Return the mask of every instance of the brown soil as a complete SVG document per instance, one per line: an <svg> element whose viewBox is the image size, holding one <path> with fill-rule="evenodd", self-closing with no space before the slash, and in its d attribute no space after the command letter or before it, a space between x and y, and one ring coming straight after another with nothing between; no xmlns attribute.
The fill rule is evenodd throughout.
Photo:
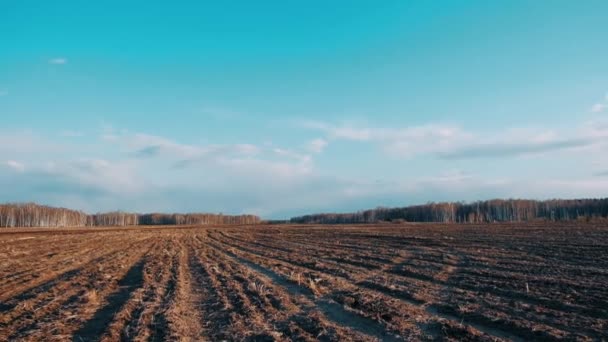
<svg viewBox="0 0 608 342"><path fill-rule="evenodd" d="M460 225L415 224L343 226L254 226L60 229L14 229L0 231L0 341L172 341L231 340L260 341L349 341L448 340L453 341L608 340L608 225L585 223L529 223L525 224Z"/></svg>

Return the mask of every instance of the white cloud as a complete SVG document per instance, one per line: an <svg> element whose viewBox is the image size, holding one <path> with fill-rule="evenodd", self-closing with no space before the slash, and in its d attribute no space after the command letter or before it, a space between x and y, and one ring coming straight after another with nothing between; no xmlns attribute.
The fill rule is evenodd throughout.
<svg viewBox="0 0 608 342"><path fill-rule="evenodd" d="M513 157L546 154L560 151L579 150L602 146L608 143L608 121L594 120L581 123L577 126L561 130L530 127L501 129L497 131L489 131L475 132L465 130L458 126L435 123L417 126L401 127L367 127L348 125L339 125L321 122L305 122L302 127L324 132L328 140L340 140L372 143L376 145L389 156L403 158L410 158L420 155L434 155L442 159L495 158Z"/></svg>
<svg viewBox="0 0 608 342"><path fill-rule="evenodd" d="M303 176L312 174L312 167L307 161L295 162L245 158L225 158L221 157L216 162L216 166L222 167L224 173L232 175L232 180L245 180L257 182L262 182L272 187L276 186L280 186L280 183L272 185L273 182L290 181L297 181Z"/></svg>
<svg viewBox="0 0 608 342"><path fill-rule="evenodd" d="M444 182L453 183L457 183L467 181L472 179L474 177L468 173L458 169L447 170L442 172L438 175L423 179L426 181L430 181L439 182L446 183Z"/></svg>
<svg viewBox="0 0 608 342"><path fill-rule="evenodd" d="M0 97L5 96L9 95L8 94L8 91L0 89Z"/></svg>
<svg viewBox="0 0 608 342"><path fill-rule="evenodd" d="M368 129L359 129L351 127L335 127L330 130L330 137L339 139L341 138L350 140L367 141L371 139L372 135L371 131Z"/></svg>
<svg viewBox="0 0 608 342"><path fill-rule="evenodd" d="M308 150L314 153L321 153L325 148L328 144L327 140L320 138L316 138L318 139L314 139L308 143Z"/></svg>
<svg viewBox="0 0 608 342"><path fill-rule="evenodd" d="M499 157L503 158L552 153L584 150L591 153L576 153L577 160L601 158L608 145L608 121L597 119L568 127L526 127L517 129L467 130L459 126L440 123L405 127L382 127L360 124L308 123L307 127L319 131L318 138L291 146L279 146L274 143L258 144L213 144L181 141L165 137L114 129L108 126L100 132L101 139L58 139L57 134L47 137L31 132L16 132L0 135L0 160L6 160L5 167L0 166L0 200L31 200L91 210L188 211L199 210L238 213L252 209L271 218L319 211L350 210L370 208L380 205L399 206L429 201L486 199L496 197L583 197L608 192L608 178L589 175L589 179L577 176L578 182L568 181L564 176L571 167L557 177L547 165L547 179L525 179L525 171L510 174L508 170L493 170L482 161L461 162L455 159ZM425 158L416 159L422 163L411 168L389 158L373 162L387 162L387 169L403 167L403 173L393 172L394 178L383 178L390 173L372 174L376 168L351 171L337 168L323 169L324 164L316 165L314 157L337 140L371 144L392 157L437 156L432 160ZM64 131L63 136L79 136L78 132ZM589 170L606 170L603 163ZM459 168L475 170L481 177ZM62 142L53 148L53 138ZM505 179L522 175L523 179Z"/></svg>
<svg viewBox="0 0 608 342"><path fill-rule="evenodd" d="M485 143L481 142L445 151L437 153L441 158L448 159L494 158L514 157L528 155L535 155L558 151L586 148L594 144L593 140L581 138L571 138L569 139L560 139L538 142L531 140L520 142L513 140L491 143Z"/></svg>
<svg viewBox="0 0 608 342"><path fill-rule="evenodd" d="M399 128L375 127L364 127L349 125L337 125L321 122L306 122L303 127L324 132L329 140L342 140L364 142L369 142L380 144L385 152L392 156L399 157L411 157L418 154L438 152L466 142L472 140L472 134L469 133L456 126L437 124L432 124Z"/></svg>
<svg viewBox="0 0 608 342"><path fill-rule="evenodd" d="M599 113L603 111L607 108L607 104L597 103L591 107L590 111L594 113Z"/></svg>
<svg viewBox="0 0 608 342"><path fill-rule="evenodd" d="M470 142L473 138L472 134L463 130L459 127L437 124L430 124L421 126L408 127L400 129L383 129L376 132L377 138L383 145L386 152L393 156L400 157L411 157L415 155L441 152Z"/></svg>
<svg viewBox="0 0 608 342"><path fill-rule="evenodd" d="M277 156L284 157L288 159L291 159L303 161L310 161L311 157L310 155L304 154L299 153L289 149L279 148L274 147L276 148L272 148L272 152Z"/></svg>
<svg viewBox="0 0 608 342"><path fill-rule="evenodd" d="M67 64L68 60L66 58L62 57L55 57L57 58L53 58L48 61L50 63L48 64L58 65L62 65Z"/></svg>
<svg viewBox="0 0 608 342"><path fill-rule="evenodd" d="M341 139L359 141L368 141L371 137L371 133L369 129L365 128L358 128L346 125L332 125L328 123L316 121L309 121L302 123L303 127L307 128L321 131L326 133L330 139Z"/></svg>
<svg viewBox="0 0 608 342"><path fill-rule="evenodd" d="M11 169L17 172L22 172L26 169L25 168L24 164L13 160L10 160L6 162L6 165Z"/></svg>
<svg viewBox="0 0 608 342"><path fill-rule="evenodd" d="M591 120L583 123L578 129L578 133L580 136L595 140L596 141L600 141L608 139L608 119L602 118Z"/></svg>
<svg viewBox="0 0 608 342"><path fill-rule="evenodd" d="M159 158L169 161L178 162L181 167L193 164L208 158L223 156L254 157L262 152L262 148L252 144L208 144L204 145L190 144L185 144L163 137L139 133L131 134L127 132L123 132L122 134L102 135L103 140L117 144L121 149L133 156L140 158Z"/></svg>
<svg viewBox="0 0 608 342"><path fill-rule="evenodd" d="M604 111L608 108L608 94L607 92L604 96L604 98L600 101L596 103L590 108L590 112L595 113L600 113Z"/></svg>
<svg viewBox="0 0 608 342"><path fill-rule="evenodd" d="M311 174L313 167L312 156L288 149L276 147L269 145L260 146L252 144L185 144L163 137L139 133L135 134L124 132L114 136L109 140L102 136L103 141L115 144L116 149L131 157L130 160L141 166L142 172L146 169L160 167L168 171L163 172L181 172L177 178L166 175L157 179L157 183L185 183L214 185L221 184L231 187L240 182L249 182L256 185L265 184L272 187L275 181L286 182Z"/></svg>
<svg viewBox="0 0 608 342"><path fill-rule="evenodd" d="M34 171L39 174L58 179L74 184L78 184L86 188L94 188L107 193L120 194L136 193L144 190L146 186L145 177L137 164L128 160L119 160L111 161L99 158L79 158L74 160L56 162L52 161L43 165L37 167Z"/></svg>
<svg viewBox="0 0 608 342"><path fill-rule="evenodd" d="M239 154L245 155L248 156L254 156L260 153L261 151L259 147L255 145L251 144L237 144L233 145L234 150Z"/></svg>
<svg viewBox="0 0 608 342"><path fill-rule="evenodd" d="M515 129L508 129L483 135L477 134L466 144L453 146L437 153L442 159L496 158L544 155L553 153L578 152L582 151L603 153L608 142L608 121L604 119L594 119L559 129L535 128L531 127Z"/></svg>
<svg viewBox="0 0 608 342"><path fill-rule="evenodd" d="M11 159L21 158L19 157L26 154L37 155L44 153L60 152L64 147L59 144L55 141L47 139L31 131L0 131L0 156L5 155L11 155Z"/></svg>
<svg viewBox="0 0 608 342"><path fill-rule="evenodd" d="M91 211L105 210L172 211L213 211L229 213L242 213L247 208L256 208L265 213L283 209L291 209L294 202L303 203L301 197L282 206L280 198L299 197L292 194L301 193L316 176L310 156L286 149L270 146L262 148L251 144L213 145L185 145L163 137L140 134L117 134L110 144L104 140L96 147L92 145L80 151L75 143L61 157L51 156L46 160L29 161L27 170L19 162L11 161L6 163L6 170L0 169L0 200L12 201L23 200L70 206ZM135 158L133 153L148 148L149 158ZM181 160L191 162L182 168L173 168L173 164ZM20 171L18 178L10 173L10 169Z"/></svg>

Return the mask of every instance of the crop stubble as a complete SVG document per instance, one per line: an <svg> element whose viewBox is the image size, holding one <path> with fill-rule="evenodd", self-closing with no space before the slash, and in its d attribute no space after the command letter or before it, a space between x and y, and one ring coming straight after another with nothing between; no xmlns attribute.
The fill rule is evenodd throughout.
<svg viewBox="0 0 608 342"><path fill-rule="evenodd" d="M271 226L60 229L10 230L0 231L0 340L145 341L182 340L340 341L349 340L458 340L481 341L546 339L593 340L608 339L608 226L588 223L536 223L520 224L462 225L419 224L360 226Z"/></svg>

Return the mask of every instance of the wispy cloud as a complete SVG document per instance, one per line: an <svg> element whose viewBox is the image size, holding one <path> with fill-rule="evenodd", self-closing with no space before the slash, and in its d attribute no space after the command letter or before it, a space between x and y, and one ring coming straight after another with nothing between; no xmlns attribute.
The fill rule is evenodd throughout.
<svg viewBox="0 0 608 342"><path fill-rule="evenodd" d="M0 201L30 200L69 206L82 209L105 210L123 209L128 210L204 210L239 213L251 209L266 213L276 210L292 208L296 203L279 204L275 199L284 198L308 188L315 177L311 156L286 149L272 146L260 147L249 144L217 145L186 145L163 137L140 134L130 134L121 132L111 141L101 140L97 148L77 149L76 144L61 157L55 155L29 163L27 168L15 160L5 162L5 168L0 167ZM189 167L180 169L171 168L171 164L181 162ZM96 152L107 157L93 156ZM298 198L296 202L303 204L302 198Z"/></svg>
<svg viewBox="0 0 608 342"><path fill-rule="evenodd" d="M58 65L64 65L68 63L68 61L66 58L62 57L55 57L57 58L53 58L48 61L49 64Z"/></svg>
<svg viewBox="0 0 608 342"><path fill-rule="evenodd" d="M101 136L104 141L114 144L133 159L143 162L159 162L174 170L203 170L208 174L221 170L222 178L238 169L243 171L237 177L248 178L252 175L287 178L291 172L295 176L304 174L312 170L312 160L310 155L289 149L272 146L260 146L252 144L185 144L163 137L139 133L124 132L120 134L113 134L111 139Z"/></svg>
<svg viewBox="0 0 608 342"><path fill-rule="evenodd" d="M140 149L133 154L135 156L141 158L145 158L154 157L159 155L162 147L158 145L151 145L153 146L148 146Z"/></svg>
<svg viewBox="0 0 608 342"><path fill-rule="evenodd" d="M600 113L608 109L608 91L604 96L604 98L600 101L591 106L590 111L590 112L595 113Z"/></svg>
<svg viewBox="0 0 608 342"><path fill-rule="evenodd" d="M140 172L138 164L128 160L108 160L100 158L92 158L83 157L72 160L52 162L52 161L41 165L32 171L45 175L45 177L55 177L91 188L97 188L101 192L113 193L118 195L141 191L146 187L145 179Z"/></svg>
<svg viewBox="0 0 608 342"><path fill-rule="evenodd" d="M458 144L462 144L472 139L472 135L457 126L441 124L430 124L426 125L397 128L377 127L364 127L347 124L338 125L322 122L304 122L303 127L324 132L328 140L341 140L361 142L369 142L379 144L390 155L397 157L412 157L418 154L424 153L437 152Z"/></svg>
<svg viewBox="0 0 608 342"><path fill-rule="evenodd" d="M276 156L283 157L284 157L288 159L301 160L310 160L310 155L297 152L290 149L280 148L275 147L271 150Z"/></svg>
<svg viewBox="0 0 608 342"><path fill-rule="evenodd" d="M325 148L328 144L328 141L322 138L316 138L318 139L314 139L308 143L307 148L310 151L314 153L321 153Z"/></svg>
<svg viewBox="0 0 608 342"><path fill-rule="evenodd" d="M456 183L468 181L474 178L471 174L459 169L449 169L451 170L442 171L439 175L423 178L423 180L428 181L444 183Z"/></svg>
<svg viewBox="0 0 608 342"><path fill-rule="evenodd" d="M19 172L23 172L25 169L25 167L23 163L17 161L11 160L10 160L6 162L6 164L7 166L14 171Z"/></svg>
<svg viewBox="0 0 608 342"><path fill-rule="evenodd" d="M53 152L59 152L63 149L62 145L55 141L28 130L22 131L0 131L0 156L5 155L12 155L12 158L18 158L19 155L36 155L47 154Z"/></svg>
<svg viewBox="0 0 608 342"><path fill-rule="evenodd" d="M608 118L600 118L592 120L583 123L578 129L578 135L591 139L598 141L607 140L608 138Z"/></svg>
<svg viewBox="0 0 608 342"><path fill-rule="evenodd" d="M6 90L0 89L0 97L5 96L9 95L8 94L8 91Z"/></svg>
<svg viewBox="0 0 608 342"><path fill-rule="evenodd" d="M497 158L518 156L542 153L590 146L594 141L590 139L577 138L568 140L560 140L540 142L516 143L505 142L489 144L479 144L456 149L445 152L439 152L438 155L444 159L459 159L482 158Z"/></svg>
<svg viewBox="0 0 608 342"><path fill-rule="evenodd" d="M58 133L47 136L33 132L20 132L0 135L0 179L0 200L31 200L97 210L206 210L238 213L251 210L269 217L297 214L320 210L353 210L383 205L402 205L444 200L470 200L498 197L555 197L592 196L608 191L608 172L600 172L575 181L564 179L564 172L548 173L546 180L526 179L524 172L511 175L508 171L492 173L483 167L484 160L457 164L453 160L465 159L502 158L585 150L577 155L586 162L602 156L608 145L608 121L596 116L595 120L561 129L554 127L526 127L519 129L499 128L483 132L443 123L398 127L321 122L309 123L307 129L317 131L316 139L298 141L292 146L280 146L274 143L259 144L215 144L194 142L106 127L100 132L100 139L61 139L59 147L51 147ZM413 161L433 165L396 172L392 178L388 173L379 175L363 168L354 172L316 161L317 153L329 153L327 145L337 141L352 142L355 154L359 144L368 144L385 153L373 156L373 161L399 168L406 164L394 160L393 156L419 158ZM599 163L591 170L604 170L606 165ZM459 168L470 168L483 176Z"/></svg>
<svg viewBox="0 0 608 342"><path fill-rule="evenodd" d="M321 131L327 134L328 138L333 139L341 139L359 141L367 141L371 139L371 135L370 129L366 128L362 128L345 125L333 125L329 123L317 121L307 121L302 123L302 127Z"/></svg>
<svg viewBox="0 0 608 342"><path fill-rule="evenodd" d="M214 160L216 161L222 158L253 158L260 153L260 148L254 145L246 144L235 144L233 145L215 145L195 146L191 146L195 150L187 150L187 153L181 154L178 158L171 162L173 169L183 169L196 166L202 166Z"/></svg>
<svg viewBox="0 0 608 342"><path fill-rule="evenodd" d="M570 127L566 130L550 130L530 127L516 128L505 128L493 131L487 131L477 132L464 129L458 126L438 123L430 123L425 125L401 127L380 127L343 124L335 124L324 122L304 122L302 127L323 132L327 140L340 140L376 144L389 156L405 158L410 158L420 155L433 155L441 159L502 158L553 153L563 151L599 146L608 143L608 120L595 119Z"/></svg>
<svg viewBox="0 0 608 342"><path fill-rule="evenodd" d="M607 107L607 105L602 103L597 103L593 105L590 110L593 113L599 113L604 111Z"/></svg>
<svg viewBox="0 0 608 342"><path fill-rule="evenodd" d="M202 155L208 153L211 148L207 146L199 146L188 144L180 143L164 137L140 133L132 133L125 131L118 133L113 130L103 132L101 138L105 141L115 144L122 149L126 151L131 155L135 157L152 157L164 155L179 159L185 159L194 158Z"/></svg>

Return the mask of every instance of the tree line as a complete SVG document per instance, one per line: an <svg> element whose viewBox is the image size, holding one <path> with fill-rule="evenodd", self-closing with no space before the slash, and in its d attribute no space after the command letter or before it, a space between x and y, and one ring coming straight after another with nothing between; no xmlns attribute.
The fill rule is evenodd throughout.
<svg viewBox="0 0 608 342"><path fill-rule="evenodd" d="M559 199L540 201L532 200L512 199L506 200L498 199L468 203L462 202L429 203L422 205L394 208L381 207L373 209L351 213L323 213L290 218L290 223L335 224L347 223L352 224L356 223L397 222L401 221L414 222L472 223L507 222L515 222L535 220L549 220L553 221L608 218L608 198L603 199L585 199L563 200Z"/></svg>
<svg viewBox="0 0 608 342"><path fill-rule="evenodd" d="M602 199L547 200L543 201L514 199L504 200L499 199L473 202L445 202L394 208L383 207L351 213L323 213L290 218L289 223L328 224L345 224L391 222L433 222L458 223L517 222L535 220L548 220L552 221L608 219L608 198ZM105 213L87 214L81 211L40 205L32 203L22 204L0 204L0 227L59 227L104 226L167 225L206 225L229 224L254 224L263 222L257 215L230 215L199 213L181 214L152 213L148 214L127 213L118 211Z"/></svg>
<svg viewBox="0 0 608 342"><path fill-rule="evenodd" d="M230 215L201 213L181 214L167 214L161 213L145 214L129 213L117 211L113 212L92 214L90 215L80 211L41 205L32 203L0 204L0 227L71 227L94 226L123 226L146 225L204 225L227 224L253 224L261 222L260 217L253 215Z"/></svg>

